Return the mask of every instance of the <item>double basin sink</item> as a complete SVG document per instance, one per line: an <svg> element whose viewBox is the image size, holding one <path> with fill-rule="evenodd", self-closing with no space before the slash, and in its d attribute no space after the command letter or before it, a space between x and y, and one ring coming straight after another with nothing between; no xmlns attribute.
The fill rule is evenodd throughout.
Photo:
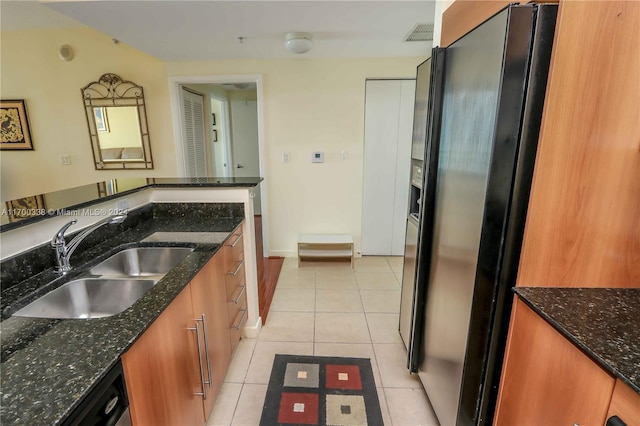
<svg viewBox="0 0 640 426"><path fill-rule="evenodd" d="M122 312L130 307L159 281L162 277L186 258L195 249L182 247L137 247L122 250L92 268L80 278L69 282L48 293L16 312L13 316L68 319L84 319L108 317Z"/></svg>

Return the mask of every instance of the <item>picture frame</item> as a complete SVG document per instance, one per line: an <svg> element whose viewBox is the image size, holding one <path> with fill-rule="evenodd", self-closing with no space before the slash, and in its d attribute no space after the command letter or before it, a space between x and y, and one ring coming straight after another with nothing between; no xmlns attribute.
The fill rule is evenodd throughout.
<svg viewBox="0 0 640 426"><path fill-rule="evenodd" d="M217 130L214 129L213 132L213 142L218 142L218 137Z"/></svg>
<svg viewBox="0 0 640 426"><path fill-rule="evenodd" d="M46 207L43 195L37 195L11 200L6 202L6 207L10 222L18 221L27 218L37 216L42 216L46 214Z"/></svg>
<svg viewBox="0 0 640 426"><path fill-rule="evenodd" d="M216 124L216 118L215 113L212 113L212 125L215 126Z"/></svg>
<svg viewBox="0 0 640 426"><path fill-rule="evenodd" d="M28 119L26 107L26 103L24 99L16 99L14 100L0 100L0 122L2 126L0 133L0 150L34 150Z"/></svg>
<svg viewBox="0 0 640 426"><path fill-rule="evenodd" d="M98 132L107 133L109 132L109 127L107 111L105 107L97 107L93 109L94 113L95 121L96 125L96 129Z"/></svg>

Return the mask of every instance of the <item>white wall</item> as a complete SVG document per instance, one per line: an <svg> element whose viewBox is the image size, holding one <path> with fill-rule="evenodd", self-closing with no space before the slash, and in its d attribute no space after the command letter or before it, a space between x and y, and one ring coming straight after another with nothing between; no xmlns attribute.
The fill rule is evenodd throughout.
<svg viewBox="0 0 640 426"><path fill-rule="evenodd" d="M0 156L1 189L0 198L6 200L47 192L119 177L135 177L172 176L177 174L166 72L163 62L124 44L114 45L110 37L87 27L13 31L1 31L0 36L0 98L5 99L25 99L35 151L1 151ZM80 89L109 71L144 87L152 152L155 169L138 171L95 170ZM72 45L76 55L72 61L64 62L58 56L58 48L64 44ZM59 165L60 154L71 154L71 165Z"/></svg>
<svg viewBox="0 0 640 426"><path fill-rule="evenodd" d="M363 166L364 96L366 78L415 78L416 67L425 57L405 58L338 59L241 60L167 63L168 76L189 76L262 74L264 91L265 183L268 193L270 255L294 255L299 233L348 233L353 235L358 251L360 246ZM325 151L324 164L311 164L311 152L316 150ZM289 152L289 162L284 164L281 160L283 152ZM341 159L341 151L346 152L346 160Z"/></svg>

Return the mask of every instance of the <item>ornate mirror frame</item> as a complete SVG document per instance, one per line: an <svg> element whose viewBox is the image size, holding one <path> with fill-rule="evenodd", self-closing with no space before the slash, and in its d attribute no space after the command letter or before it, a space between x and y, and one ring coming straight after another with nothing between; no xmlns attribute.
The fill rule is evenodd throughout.
<svg viewBox="0 0 640 426"><path fill-rule="evenodd" d="M118 75L112 73L102 74L98 80L90 83L81 90L93 154L95 167L96 170L120 169L153 169L153 161L151 151L145 102L143 88L133 82L124 80ZM141 143L141 156L134 158L116 157L106 158L105 150L101 148L99 138L99 131L109 131L104 121L99 128L97 122L95 108L104 112L103 108L110 108L112 107L134 107L137 114Z"/></svg>

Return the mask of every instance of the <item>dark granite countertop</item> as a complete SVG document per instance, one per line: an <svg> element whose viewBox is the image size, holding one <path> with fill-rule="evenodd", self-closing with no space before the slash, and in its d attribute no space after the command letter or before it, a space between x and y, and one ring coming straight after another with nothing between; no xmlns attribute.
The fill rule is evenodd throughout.
<svg viewBox="0 0 640 426"><path fill-rule="evenodd" d="M229 217L198 215L197 222L188 214L180 213L173 217L166 212L160 215L146 213L136 224L99 245L86 249L75 263L77 267L74 271L56 282L53 288L73 279L116 251L131 245L177 245L195 247L194 251L180 264L174 268L130 308L119 314L107 318L63 320L19 317L8 317L11 313L38 297L42 292L39 288L54 276L50 269L15 286L2 290L3 320L0 324L2 344L0 423L4 425L54 425L62 422L148 327L183 289L193 277L219 249L220 244L136 243L157 232L225 232L229 234L243 221L243 213L241 208Z"/></svg>
<svg viewBox="0 0 640 426"><path fill-rule="evenodd" d="M549 288L539 287L531 288L519 287L514 290L525 303L611 374L625 382L640 394L640 289L602 288Z"/></svg>
<svg viewBox="0 0 640 426"><path fill-rule="evenodd" d="M97 202L101 202L129 195L152 187L167 188L254 188L264 179L260 177L221 177L199 178L168 178L120 178L32 196L16 200L5 200L2 205L7 207L0 216L0 233L61 214L65 210L74 210ZM10 214L8 210L15 211L15 214Z"/></svg>

